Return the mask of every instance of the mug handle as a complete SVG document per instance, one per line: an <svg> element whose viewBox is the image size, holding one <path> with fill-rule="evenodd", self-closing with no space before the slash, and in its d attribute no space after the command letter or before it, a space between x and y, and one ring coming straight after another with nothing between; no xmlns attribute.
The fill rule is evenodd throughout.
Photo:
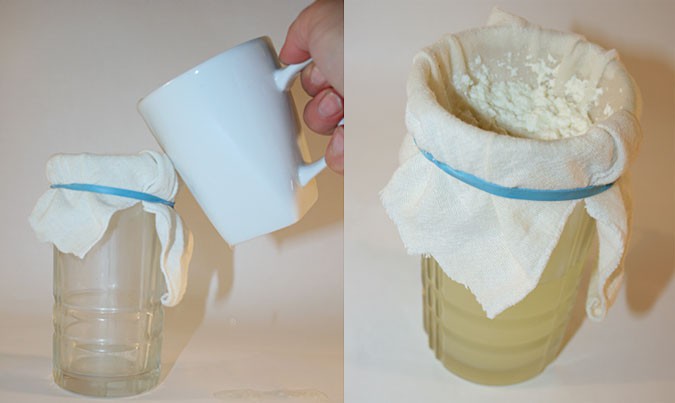
<svg viewBox="0 0 675 403"><path fill-rule="evenodd" d="M275 71L274 76L275 83L279 91L285 91L289 90L296 75L302 71L306 66L312 62L311 58L299 64L292 64ZM301 186L304 186L327 166L326 164L325 157L323 157L315 162L301 164L298 168L298 180ZM338 124L338 126L344 126L344 117Z"/></svg>
<svg viewBox="0 0 675 403"><path fill-rule="evenodd" d="M292 64L285 67L279 69L274 72L274 79L278 90L283 92L289 90L291 86L296 75L301 72L304 68L312 62L311 58L299 64Z"/></svg>
<svg viewBox="0 0 675 403"><path fill-rule="evenodd" d="M325 156L314 162L305 164L301 164L298 169L298 177L300 185L304 186L324 169L326 168ZM344 117L338 124L338 126L344 126Z"/></svg>

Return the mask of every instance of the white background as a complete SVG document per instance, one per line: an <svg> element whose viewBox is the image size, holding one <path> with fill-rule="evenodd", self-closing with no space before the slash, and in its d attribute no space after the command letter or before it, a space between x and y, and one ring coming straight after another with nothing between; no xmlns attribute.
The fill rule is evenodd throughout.
<svg viewBox="0 0 675 403"><path fill-rule="evenodd" d="M278 50L282 46L288 26L310 1L48 1L0 0L0 257L0 401L25 402L69 401L78 398L54 386L51 376L52 251L49 245L38 243L27 222L32 207L48 185L43 171L49 155L60 152L135 153L144 149L159 149L136 110L136 102L159 85L202 61L248 39L269 34ZM318 177L319 201L301 222L287 229L237 246L233 252L217 234L185 187L177 197L176 209L195 235L195 247L186 299L176 308L165 309L165 321L162 384L154 390L136 398L145 401L218 401L219 391L238 389L265 391L284 389L311 389L325 393L332 401L342 401L342 332L343 202L342 177L326 171ZM328 139L308 133L312 157L322 154ZM293 90L300 111L307 100L297 82Z"/></svg>
<svg viewBox="0 0 675 403"><path fill-rule="evenodd" d="M345 399L349 402L369 403L446 402L672 402L675 389L675 306L674 257L675 155L673 136L675 132L675 23L675 2L626 0L518 1L346 1L345 42L347 115L345 219ZM452 375L435 359L423 331L419 258L406 255L396 229L379 203L378 195L397 166L397 153L404 134L405 83L414 53L446 34L483 25L494 4L543 26L580 33L606 48L616 48L641 89L644 100L643 126L644 136L641 152L632 170L635 211L634 232L626 262L626 282L615 306L602 324L582 320L583 311L576 308L573 328L577 330L557 360L539 377L521 384L499 388L475 385Z"/></svg>

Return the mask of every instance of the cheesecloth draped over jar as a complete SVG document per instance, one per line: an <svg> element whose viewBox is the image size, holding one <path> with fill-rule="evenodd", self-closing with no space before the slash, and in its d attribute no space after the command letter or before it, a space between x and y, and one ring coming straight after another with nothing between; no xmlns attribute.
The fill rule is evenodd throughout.
<svg viewBox="0 0 675 403"><path fill-rule="evenodd" d="M141 203L144 210L155 216L155 227L161 246L160 265L168 291L160 298L164 306L175 306L180 302L186 290L189 265L193 250L193 236L173 207L173 200L178 190L178 180L172 162L166 155L151 151L145 151L135 155L58 154L51 157L47 164L46 173L51 186L39 199L29 219L31 225L40 241L53 243L62 253L71 253L82 258L99 242L106 232L112 216L117 212Z"/></svg>
<svg viewBox="0 0 675 403"><path fill-rule="evenodd" d="M397 226L408 253L433 256L450 278L470 288L490 319L521 300L535 288L571 212L578 203L583 203L588 214L595 220L599 242L598 263L591 276L586 307L589 318L601 320L616 297L623 275L621 265L629 235L631 208L625 173L635 156L641 137L639 123L640 103L638 89L613 50L607 51L577 35L545 29L495 9L486 26L447 36L416 55L407 85L406 134L400 153L400 165L381 194L384 207ZM556 132L541 129L547 125L559 125ZM560 201L558 193L570 196Z"/></svg>

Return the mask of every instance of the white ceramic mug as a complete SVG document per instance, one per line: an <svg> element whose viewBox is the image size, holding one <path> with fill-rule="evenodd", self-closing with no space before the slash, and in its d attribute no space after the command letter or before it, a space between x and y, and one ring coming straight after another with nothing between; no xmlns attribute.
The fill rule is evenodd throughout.
<svg viewBox="0 0 675 403"><path fill-rule="evenodd" d="M262 37L244 43L228 50L191 69L157 89L139 101L138 110L159 143L171 159L182 178L220 235L231 245L286 227L298 221L316 201L318 194L313 177L326 167L324 158L309 164L309 153L292 97L288 90L294 78L310 61L281 68L270 38Z"/></svg>

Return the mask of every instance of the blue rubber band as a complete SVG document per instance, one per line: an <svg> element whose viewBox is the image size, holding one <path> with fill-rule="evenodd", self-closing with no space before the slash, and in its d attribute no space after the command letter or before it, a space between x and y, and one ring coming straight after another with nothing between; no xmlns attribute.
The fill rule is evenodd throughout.
<svg viewBox="0 0 675 403"><path fill-rule="evenodd" d="M83 191L111 195L144 201L163 204L173 208L175 204L173 201L169 201L150 194L126 189L119 188L100 185L75 183L69 184L54 184L49 187L56 189L65 189L79 191Z"/></svg>
<svg viewBox="0 0 675 403"><path fill-rule="evenodd" d="M575 200L590 197L608 190L614 183L569 189L558 189L554 190L511 187L505 187L484 180L469 173L455 169L443 162L436 160L432 154L418 147L423 156L434 164L446 173L467 184L476 188L497 196L513 199L537 201L558 201Z"/></svg>

